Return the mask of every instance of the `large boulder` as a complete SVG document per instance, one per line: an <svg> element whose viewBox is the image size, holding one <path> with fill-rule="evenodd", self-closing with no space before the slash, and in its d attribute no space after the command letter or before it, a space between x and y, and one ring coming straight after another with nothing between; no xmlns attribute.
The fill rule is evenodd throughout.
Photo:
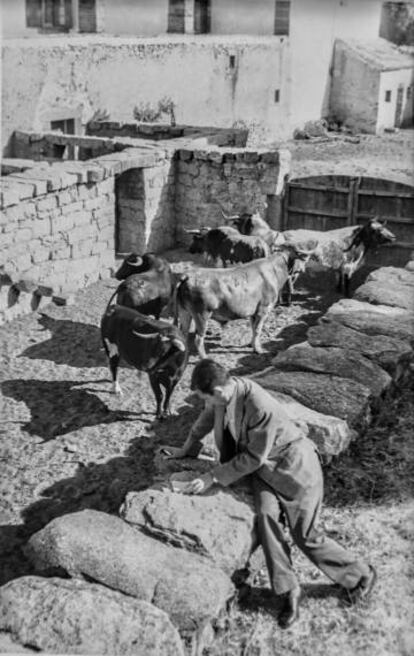
<svg viewBox="0 0 414 656"><path fill-rule="evenodd" d="M302 404L292 397L285 394L269 390L270 392L282 406L287 415L294 421L303 425L305 434L315 442L321 455L328 461L333 457L344 451L357 436L356 431L350 428L345 420L334 416L321 413L314 410Z"/></svg>
<svg viewBox="0 0 414 656"><path fill-rule="evenodd" d="M129 492L120 510L120 514L126 521L139 527L149 534L174 545L208 557L229 575L233 574L235 570L245 567L252 550L254 542L254 511L246 502L241 500L230 490L214 487L206 495L192 496L173 492L166 487L160 489L149 489L139 492Z"/></svg>
<svg viewBox="0 0 414 656"><path fill-rule="evenodd" d="M26 552L39 571L61 568L74 578L83 576L142 600L149 601L169 614L175 625L182 631L191 632L202 626L209 620L217 616L234 592L230 579L208 559L197 554L185 552L147 536L118 517L92 510L84 510L57 518L31 537L27 545Z"/></svg>
<svg viewBox="0 0 414 656"><path fill-rule="evenodd" d="M377 398L382 396L391 384L391 377L381 367L362 355L358 354L351 350L334 347L315 347L306 342L295 345L280 353L272 360L272 364L280 371L306 371L330 374L357 381L370 389L373 397Z"/></svg>
<svg viewBox="0 0 414 656"><path fill-rule="evenodd" d="M408 270L398 267L393 267L382 267L371 272L367 277L366 282L376 282L387 285L391 282L395 286L410 286L414 287L414 273Z"/></svg>
<svg viewBox="0 0 414 656"><path fill-rule="evenodd" d="M393 337L381 335L368 335L335 321L323 323L310 327L307 332L308 343L316 347L342 347L359 353L376 363L388 372L394 379L398 380L409 365L413 355L413 350L407 342Z"/></svg>
<svg viewBox="0 0 414 656"><path fill-rule="evenodd" d="M291 396L304 405L324 414L331 415L345 420L352 429L361 430L366 428L371 418L370 405L371 391L362 384L343 378L327 374L308 372L282 372L273 367L270 367L255 375L251 378L268 390L283 393Z"/></svg>
<svg viewBox="0 0 414 656"><path fill-rule="evenodd" d="M356 289L353 295L354 299L368 302L372 304L403 308L414 312L414 275L408 271L402 270L402 274L390 274L388 278L383 277L383 274L377 274L377 278L369 276L365 283ZM408 279L404 280L404 273Z"/></svg>
<svg viewBox="0 0 414 656"><path fill-rule="evenodd" d="M404 309L381 305L376 305L352 299L342 299L330 307L328 311L322 318L322 322L327 321L335 321L354 329L369 335L386 335L413 343L414 341L414 313Z"/></svg>
<svg viewBox="0 0 414 656"><path fill-rule="evenodd" d="M11 581L0 588L0 630L8 632L14 640L40 651L64 654L91 654L137 656L184 656L184 649L178 632L165 612L148 603L109 589L103 586L82 581L27 576Z"/></svg>

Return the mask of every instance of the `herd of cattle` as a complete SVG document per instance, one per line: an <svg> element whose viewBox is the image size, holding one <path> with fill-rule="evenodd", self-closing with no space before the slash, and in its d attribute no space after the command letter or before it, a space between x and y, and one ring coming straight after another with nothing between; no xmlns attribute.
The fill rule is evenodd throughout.
<svg viewBox="0 0 414 656"><path fill-rule="evenodd" d="M224 218L231 225L187 231L193 235L189 251L193 253L202 253L214 267L195 267L184 274L174 273L168 260L151 253L140 255L133 253L126 257L115 276L121 283L110 298L101 322L102 341L108 358L115 393L120 393L117 370L121 358L137 369L147 372L156 400L156 417L161 418L168 414L171 396L187 365L189 351L188 340L192 325L195 332L195 344L200 357L206 357L204 342L208 321L211 317L222 324L235 319L249 318L252 331L252 345L255 352L262 352L260 340L263 325L273 307L280 301L282 290L286 293L286 302L290 303L294 282L311 260L337 273L339 289L348 295L350 278L362 264L368 250L393 241L395 237L377 217L367 223L324 232L307 230L275 231L258 215L243 214ZM160 318L162 312L173 318L173 322Z"/></svg>

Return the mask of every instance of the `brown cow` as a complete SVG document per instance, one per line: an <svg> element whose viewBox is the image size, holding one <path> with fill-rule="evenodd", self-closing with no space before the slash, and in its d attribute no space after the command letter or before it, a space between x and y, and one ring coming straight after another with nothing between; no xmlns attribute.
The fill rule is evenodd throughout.
<svg viewBox="0 0 414 656"><path fill-rule="evenodd" d="M278 301L279 294L299 260L303 266L313 252L302 252L290 246L282 246L278 252L266 258L256 260L227 269L198 268L188 273L176 287L176 320L181 326L184 334L188 334L191 320L194 319L196 334L195 342L200 357L206 357L204 342L208 319L212 318L223 324L233 319L250 318L252 330L252 345L257 354L263 351L260 341L263 324L270 311Z"/></svg>

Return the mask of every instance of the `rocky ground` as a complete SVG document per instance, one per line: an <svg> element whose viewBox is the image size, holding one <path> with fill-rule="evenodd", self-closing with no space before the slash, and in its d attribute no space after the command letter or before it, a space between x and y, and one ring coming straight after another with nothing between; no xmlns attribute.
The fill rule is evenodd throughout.
<svg viewBox="0 0 414 656"><path fill-rule="evenodd" d="M121 367L122 400L113 395L99 335L98 322L116 282L112 280L99 282L78 293L74 306L46 306L43 311L11 322L0 329L1 357L0 371L3 400L1 423L2 494L0 543L2 567L1 584L32 571L22 549L29 536L57 516L87 507L116 514L127 492L148 487L154 475L153 455L160 443L181 444L200 407L189 392L189 380L197 357L193 354L172 401L176 415L160 423L154 422L154 400L146 376L126 367ZM412 497L414 408L412 390L407 386L384 410L366 436L326 468L327 492L325 519L329 531L358 553L376 563L381 574L377 595L368 610L345 608L336 591L310 563L294 552L299 576L306 588L302 622L283 635L278 629L261 552L256 553L250 581L251 587L245 599L231 608L206 655L268 655L282 652L288 656L296 654L408 656L414 644L411 630L413 574L410 546L414 532L409 503ZM223 331L212 321L213 334L207 341L208 354L227 366L234 373L248 375L266 367L275 353L303 340L307 329L338 298L331 275L301 280L292 307L278 307L265 324L263 339L265 354L255 355L246 345L251 335L247 321L232 322ZM177 251L167 254L172 261L182 262L189 256ZM360 271L354 285L361 283L368 271Z"/></svg>

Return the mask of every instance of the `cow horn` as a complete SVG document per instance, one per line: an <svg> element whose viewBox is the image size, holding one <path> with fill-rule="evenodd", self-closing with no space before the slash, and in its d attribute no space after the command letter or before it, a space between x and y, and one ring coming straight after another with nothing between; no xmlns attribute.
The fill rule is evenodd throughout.
<svg viewBox="0 0 414 656"><path fill-rule="evenodd" d="M143 261L142 257L138 255L135 262L128 261L128 265L133 266L137 266L137 267L142 265Z"/></svg>
<svg viewBox="0 0 414 656"><path fill-rule="evenodd" d="M154 338L160 335L160 333L159 332L149 333L141 333L135 330L132 330L132 334L133 334L141 338L147 339L152 338Z"/></svg>
<svg viewBox="0 0 414 656"><path fill-rule="evenodd" d="M184 227L184 232L188 234L201 234L201 230L199 229L185 229Z"/></svg>
<svg viewBox="0 0 414 656"><path fill-rule="evenodd" d="M175 339L172 339L172 344L178 348L179 350L184 352L186 349L185 345L182 341L177 338L173 338Z"/></svg>
<svg viewBox="0 0 414 656"><path fill-rule="evenodd" d="M229 215L225 214L225 213L221 207L220 210L222 214L225 221L233 221L239 218L239 215L237 214L233 215Z"/></svg>

